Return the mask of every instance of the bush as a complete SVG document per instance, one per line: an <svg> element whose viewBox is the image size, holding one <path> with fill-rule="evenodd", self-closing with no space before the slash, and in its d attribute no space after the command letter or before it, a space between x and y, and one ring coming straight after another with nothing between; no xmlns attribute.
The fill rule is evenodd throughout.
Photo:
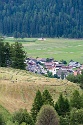
<svg viewBox="0 0 83 125"><path fill-rule="evenodd" d="M49 105L44 105L40 110L40 112L38 113L36 125L59 125L59 119L57 114L53 107Z"/></svg>
<svg viewBox="0 0 83 125"><path fill-rule="evenodd" d="M70 113L70 121L71 125L76 125L83 124L83 107L82 109L78 109L74 108Z"/></svg>
<svg viewBox="0 0 83 125"><path fill-rule="evenodd" d="M20 110L14 113L12 119L13 123L18 122L20 124L22 124L24 121L26 124L33 125L34 125L33 119L32 118L29 114L26 109L22 110L24 109L20 109Z"/></svg>

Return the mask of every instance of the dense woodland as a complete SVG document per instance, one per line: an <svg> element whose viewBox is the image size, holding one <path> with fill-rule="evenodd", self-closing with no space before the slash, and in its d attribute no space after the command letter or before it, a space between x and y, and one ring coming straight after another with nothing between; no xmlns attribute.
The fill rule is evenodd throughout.
<svg viewBox="0 0 83 125"><path fill-rule="evenodd" d="M3 35L18 37L58 37L79 38L83 38L83 0L43 0L4 0L0 0L0 33Z"/></svg>

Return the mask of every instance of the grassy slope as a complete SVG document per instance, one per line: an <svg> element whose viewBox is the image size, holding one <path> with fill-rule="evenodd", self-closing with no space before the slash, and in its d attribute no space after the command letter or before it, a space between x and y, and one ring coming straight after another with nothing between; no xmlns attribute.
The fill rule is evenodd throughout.
<svg viewBox="0 0 83 125"><path fill-rule="evenodd" d="M35 95L35 94L38 89L42 92L44 89L48 89L52 96L55 102L58 98L60 93L62 93L69 98L74 90L75 89L79 90L81 92L83 91L77 85L72 83L65 80L64 81L55 79L53 79L41 76L42 75L38 75L25 71L19 70L8 68L0 68L0 104L6 108L9 112L12 112L19 109L20 108L27 108L28 111L30 111Z"/></svg>

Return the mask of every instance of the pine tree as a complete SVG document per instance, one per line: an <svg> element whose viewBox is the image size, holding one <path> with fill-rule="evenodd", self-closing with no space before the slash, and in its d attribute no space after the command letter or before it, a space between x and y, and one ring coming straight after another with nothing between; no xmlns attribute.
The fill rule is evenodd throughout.
<svg viewBox="0 0 83 125"><path fill-rule="evenodd" d="M36 118L39 111L43 104L41 93L39 90L38 90L36 94L36 96L34 100L34 102L32 106L31 113L33 120L36 121Z"/></svg>
<svg viewBox="0 0 83 125"><path fill-rule="evenodd" d="M42 93L43 105L46 104L48 104L52 106L54 106L54 102L51 95L50 94L48 90L44 90L43 95Z"/></svg>

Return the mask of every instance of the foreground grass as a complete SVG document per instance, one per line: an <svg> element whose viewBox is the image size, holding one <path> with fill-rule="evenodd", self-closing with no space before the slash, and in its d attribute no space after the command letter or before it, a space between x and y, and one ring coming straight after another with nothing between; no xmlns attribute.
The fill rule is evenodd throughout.
<svg viewBox="0 0 83 125"><path fill-rule="evenodd" d="M9 42L12 43L16 41L20 41L23 45L24 46L24 50L27 52L27 56L29 57L33 57L37 58L35 57L48 58L52 57L56 60L58 60L58 61L63 59L67 61L68 63L72 58L72 60L77 61L81 63L83 63L83 40L73 39L65 39L61 38L57 39L58 38L51 39L53 38L47 38L46 41L38 41L38 39L37 38L33 38L17 39L18 40L11 38L7 38L6 37L5 42Z"/></svg>
<svg viewBox="0 0 83 125"><path fill-rule="evenodd" d="M9 119L10 119L11 115L1 104L0 107L0 115L2 115L2 116L6 123Z"/></svg>
<svg viewBox="0 0 83 125"><path fill-rule="evenodd" d="M18 70L10 68L0 68L0 104L4 107L10 112L13 112L21 108L25 108L29 111L30 111L36 93L38 89L42 92L46 89L48 89L52 96L55 102L56 102L61 92L65 97L66 97L70 98L74 90L79 90L80 93L82 93L82 91L78 85L77 87L77 84L72 83L66 80L60 80L44 77L40 75L35 74L22 70Z"/></svg>

